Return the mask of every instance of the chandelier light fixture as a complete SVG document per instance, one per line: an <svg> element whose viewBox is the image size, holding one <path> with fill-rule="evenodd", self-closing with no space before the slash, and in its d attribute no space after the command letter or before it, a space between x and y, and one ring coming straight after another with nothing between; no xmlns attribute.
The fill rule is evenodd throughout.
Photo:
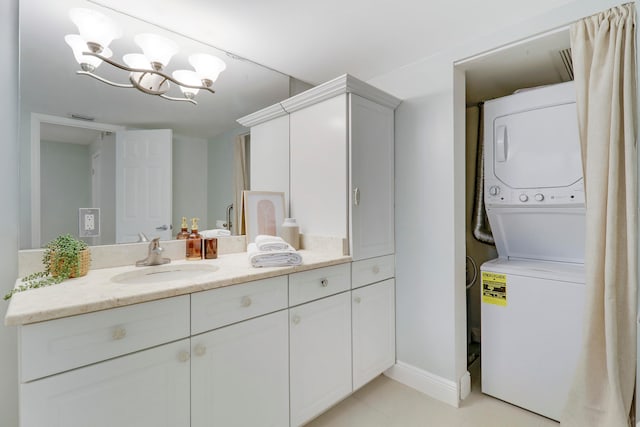
<svg viewBox="0 0 640 427"><path fill-rule="evenodd" d="M70 20L78 27L79 34L65 35L65 41L71 48L81 70L75 71L79 75L86 75L112 86L124 88L135 88L145 93L159 96L170 101L185 101L197 104L194 98L200 89L215 93L212 87L218 76L226 67L225 63L217 57L203 53L191 54L188 59L194 70L176 70L170 75L164 72L170 60L178 51L178 46L174 41L155 34L145 33L135 36L134 41L141 49L143 53L131 53L123 56L124 65L110 58L114 55L108 45L115 39L122 37L122 31L112 19L94 10L82 8L74 8L69 11ZM129 83L117 83L95 74L95 70L100 66L104 62L129 73ZM183 97L175 97L167 95L172 83L181 89Z"/></svg>

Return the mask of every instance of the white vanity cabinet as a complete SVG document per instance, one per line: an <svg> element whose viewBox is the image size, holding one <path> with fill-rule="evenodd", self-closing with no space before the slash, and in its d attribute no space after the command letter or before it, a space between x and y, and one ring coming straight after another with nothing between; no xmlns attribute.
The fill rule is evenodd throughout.
<svg viewBox="0 0 640 427"><path fill-rule="evenodd" d="M350 291L338 294L289 309L290 325L290 388L291 426L299 426L321 413L348 395L352 392L351 363L351 312Z"/></svg>
<svg viewBox="0 0 640 427"><path fill-rule="evenodd" d="M20 427L149 426L190 426L190 420L189 307L189 296L182 296L162 300L32 324L20 327Z"/></svg>
<svg viewBox="0 0 640 427"><path fill-rule="evenodd" d="M289 278L290 390L291 426L298 426L316 416L352 392L351 345L350 263L291 274Z"/></svg>
<svg viewBox="0 0 640 427"><path fill-rule="evenodd" d="M355 391L389 368L395 363L395 288L393 278L384 281L352 290L352 322L353 344L353 387Z"/></svg>
<svg viewBox="0 0 640 427"><path fill-rule="evenodd" d="M192 338L191 384L192 402L192 427L216 426L233 427L255 426L274 427L288 426L289 420L289 402L288 371L289 367L288 336L288 314L286 310L281 311L218 329Z"/></svg>
<svg viewBox="0 0 640 427"><path fill-rule="evenodd" d="M395 267L394 256L391 255L352 262L352 310L353 358L353 388L356 390L392 366L395 362L395 280Z"/></svg>
<svg viewBox="0 0 640 427"><path fill-rule="evenodd" d="M334 236L348 239L350 255L357 260L392 254L394 250L394 109L399 105L400 100L348 75L344 75L237 121L243 125L251 127L252 137L251 170L268 170L280 178L265 180L269 184L251 189L283 191L289 195L290 216L297 218L302 233L312 235ZM288 176L284 170L282 149L288 136L289 153Z"/></svg>
<svg viewBox="0 0 640 427"><path fill-rule="evenodd" d="M289 365L287 295L287 275L192 294L192 303L191 376L192 427L217 426L234 427L253 426L278 427L289 425L289 390L288 375Z"/></svg>

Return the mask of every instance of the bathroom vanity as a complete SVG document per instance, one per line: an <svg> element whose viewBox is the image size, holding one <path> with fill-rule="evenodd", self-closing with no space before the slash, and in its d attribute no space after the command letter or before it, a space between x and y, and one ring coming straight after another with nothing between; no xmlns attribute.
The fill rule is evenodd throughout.
<svg viewBox="0 0 640 427"><path fill-rule="evenodd" d="M91 270L87 276L47 288L19 293L13 297L4 323L18 326L20 371L20 418L22 427L129 426L297 426L313 418L394 364L395 358L394 262L392 255L352 263L350 257L302 250L303 266L251 269L245 253L222 255L216 260L198 262L212 270L190 279L165 280L157 283L135 282L135 266ZM180 261L172 263L177 269L194 263ZM129 277L124 284L118 280Z"/></svg>
<svg viewBox="0 0 640 427"><path fill-rule="evenodd" d="M305 234L339 240L339 251L302 250L302 266L252 269L245 253L221 255L217 260L183 261L139 271L134 266L94 269L87 276L55 286L14 295L4 323L19 326L20 412L21 427L150 426L299 426L315 417L395 364L394 167L394 110L401 101L347 74L239 120L240 124L251 127L251 190L286 191L286 203Z"/></svg>

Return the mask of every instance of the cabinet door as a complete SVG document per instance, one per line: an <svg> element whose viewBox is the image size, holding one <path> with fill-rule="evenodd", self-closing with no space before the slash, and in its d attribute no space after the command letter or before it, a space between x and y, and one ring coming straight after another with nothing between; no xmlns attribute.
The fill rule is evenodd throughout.
<svg viewBox="0 0 640 427"><path fill-rule="evenodd" d="M353 372L353 381L354 389L359 388L390 367L395 363L395 302L394 279L388 280L354 290L352 294Z"/></svg>
<svg viewBox="0 0 640 427"><path fill-rule="evenodd" d="M290 197L291 216L297 218L303 234L333 236L347 238L348 202L347 188L348 178L347 109L347 95L343 94L294 112L290 116Z"/></svg>
<svg viewBox="0 0 640 427"><path fill-rule="evenodd" d="M394 253L394 110L350 93L350 120L349 124L351 156L350 229L351 255L356 260L391 254Z"/></svg>
<svg viewBox="0 0 640 427"><path fill-rule="evenodd" d="M285 207L288 208L289 202L289 116L285 115L251 127L250 158L250 170L251 190L258 191L285 192Z"/></svg>
<svg viewBox="0 0 640 427"><path fill-rule="evenodd" d="M351 363L351 314L350 291L340 294L296 307L289 310L290 322L290 382L291 426L298 426L319 414L352 392Z"/></svg>
<svg viewBox="0 0 640 427"><path fill-rule="evenodd" d="M189 353L189 339L180 341L74 370L28 383L20 385L21 427L115 427L162 427L190 426Z"/></svg>
<svg viewBox="0 0 640 427"><path fill-rule="evenodd" d="M192 337L192 370L191 374L192 406L192 427L204 426L236 427L253 426L276 427L287 426L289 422L288 345L288 314L286 310L281 311Z"/></svg>

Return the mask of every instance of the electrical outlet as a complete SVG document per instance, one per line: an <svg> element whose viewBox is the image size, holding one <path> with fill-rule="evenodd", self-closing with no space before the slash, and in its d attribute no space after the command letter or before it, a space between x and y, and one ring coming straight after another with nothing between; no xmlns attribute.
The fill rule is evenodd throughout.
<svg viewBox="0 0 640 427"><path fill-rule="evenodd" d="M98 237L100 234L100 208L79 208L79 237Z"/></svg>
<svg viewBox="0 0 640 427"><path fill-rule="evenodd" d="M84 217L84 227L85 231L91 231L95 229L95 215L93 214L85 214Z"/></svg>

